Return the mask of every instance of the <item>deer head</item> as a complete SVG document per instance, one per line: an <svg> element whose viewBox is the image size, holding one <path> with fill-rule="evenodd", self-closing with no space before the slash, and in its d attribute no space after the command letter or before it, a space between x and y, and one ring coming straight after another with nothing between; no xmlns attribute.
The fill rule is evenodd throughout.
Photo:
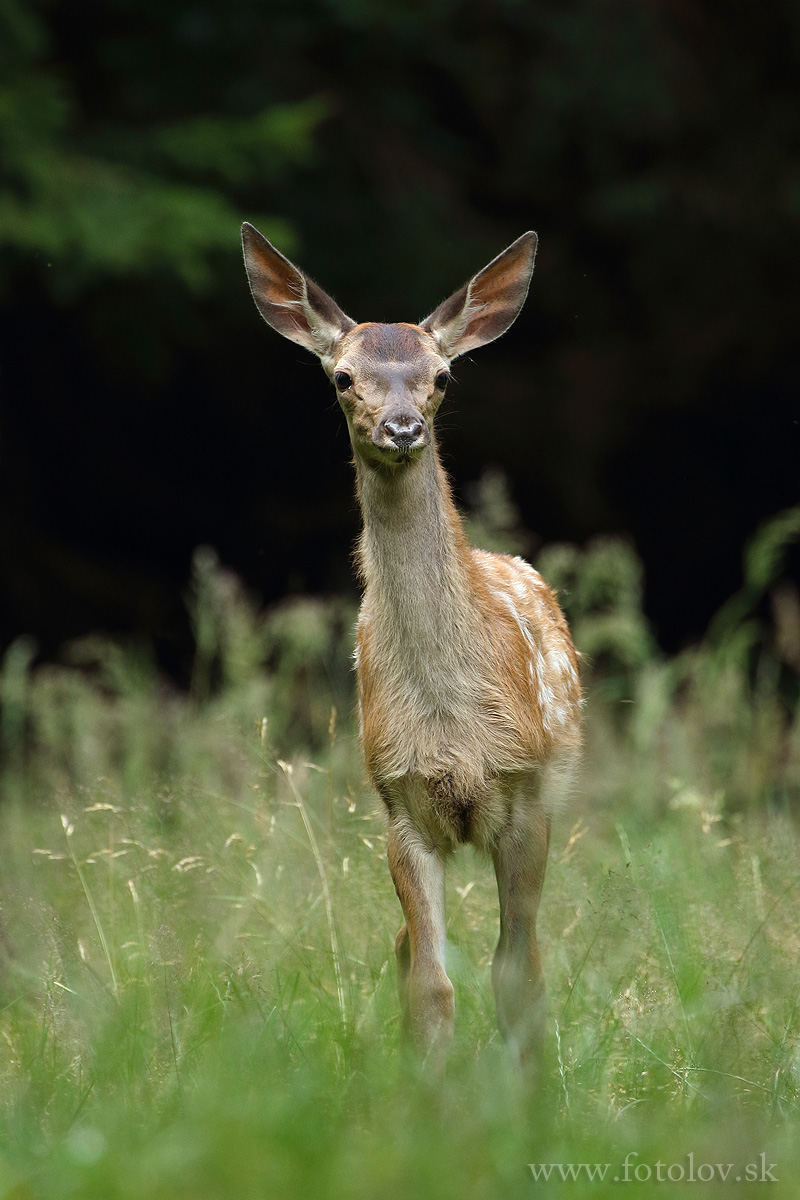
<svg viewBox="0 0 800 1200"><path fill-rule="evenodd" d="M415 461L430 443L432 423L450 377L450 365L459 355L495 340L507 330L519 314L527 294L537 246L537 234L527 231L419 324L355 323L326 293L247 222L242 227L244 257L252 294L262 316L277 332L316 354L335 386L356 455L366 466L392 470Z"/></svg>

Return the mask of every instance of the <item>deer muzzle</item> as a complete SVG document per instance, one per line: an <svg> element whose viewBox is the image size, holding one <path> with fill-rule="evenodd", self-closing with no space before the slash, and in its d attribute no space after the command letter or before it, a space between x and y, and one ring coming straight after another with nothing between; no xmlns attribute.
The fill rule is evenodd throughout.
<svg viewBox="0 0 800 1200"><path fill-rule="evenodd" d="M430 439L428 426L421 414L415 410L404 410L388 414L376 426L372 435L373 444L379 448L397 451L404 455L428 445Z"/></svg>

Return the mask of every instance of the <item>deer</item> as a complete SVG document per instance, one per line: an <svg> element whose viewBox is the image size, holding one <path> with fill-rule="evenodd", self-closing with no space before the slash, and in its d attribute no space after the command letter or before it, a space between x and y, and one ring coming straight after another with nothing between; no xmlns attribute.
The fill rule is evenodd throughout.
<svg viewBox="0 0 800 1200"><path fill-rule="evenodd" d="M263 318L278 333L316 355L333 385L348 426L363 526L356 554L362 589L355 653L360 742L368 774L386 810L388 864L404 917L395 945L402 1023L423 1059L441 1070L454 1033L455 991L446 971L445 870L458 846L468 842L493 861L499 897L500 932L491 970L498 1028L519 1068L538 1071L545 1038L546 998L536 926L554 815L568 789L580 754L582 702L578 656L555 594L525 560L470 547L439 452L433 421L448 388L453 360L500 337L516 319L528 294L538 240L534 231L522 235L419 323L357 322L248 222L242 228L244 259L253 299Z"/></svg>

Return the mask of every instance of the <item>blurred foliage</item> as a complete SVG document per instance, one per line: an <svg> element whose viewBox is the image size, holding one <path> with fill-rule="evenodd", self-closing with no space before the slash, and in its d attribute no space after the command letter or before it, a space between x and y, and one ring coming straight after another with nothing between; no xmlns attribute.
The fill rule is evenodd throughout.
<svg viewBox="0 0 800 1200"><path fill-rule="evenodd" d="M255 729L283 758L325 756L338 772L356 755L352 658L356 609L350 600L296 596L262 611L234 573L220 565L214 552L202 547L195 556L192 588L187 598L195 637L195 658L190 695L182 695L166 683L148 651L92 636L74 642L61 665L34 665L35 647L28 638L17 639L6 652L0 679L1 733L5 791L31 798L55 787L88 783L95 773L133 781L144 774L168 790L187 768L186 745L205 763L210 786L225 792L237 777L230 735L231 724L245 737ZM600 807L614 807L622 783L640 793L651 817L668 810L678 796L702 796L705 811L719 814L772 807L798 809L800 789L800 597L783 589L775 593L784 615L777 623L764 602L779 569L781 553L800 528L800 510L794 509L769 521L746 548L749 575L744 590L721 610L705 640L670 658L659 649L642 608L642 566L626 540L612 537L593 539L584 549L564 544L542 548L535 563L557 591L582 656L587 705L587 781ZM499 549L512 550L525 536L502 474L493 471L472 493L484 499L473 513L472 530Z"/></svg>
<svg viewBox="0 0 800 1200"><path fill-rule="evenodd" d="M82 106L77 78L69 70L53 68L53 12L46 7L4 0L0 8L0 164L0 245L4 267L0 285L4 286L21 259L31 259L53 293L63 301L88 286L113 277L172 275L192 289L208 288L214 279L210 256L229 253L239 214L226 197L226 189L272 180L292 165L310 159L312 134L325 109L319 100L272 106L245 117L188 117L170 122L156 121L138 129L108 113L92 115ZM291 231L286 221L264 217L265 229L285 244L292 245ZM146 77L148 67L143 57L135 66Z"/></svg>
<svg viewBox="0 0 800 1200"><path fill-rule="evenodd" d="M535 537L524 529L521 514L511 495L507 476L494 466L464 490L471 509L465 523L472 544L497 552L534 557L537 568L555 591L570 624L575 641L589 661L596 685L601 679L613 695L626 693L638 670L658 655L658 648L644 611L644 569L632 546L623 538L605 535L590 540L584 548L568 543L551 544L534 556Z"/></svg>
<svg viewBox="0 0 800 1200"><path fill-rule="evenodd" d="M457 1033L445 1076L434 1083L402 1051L392 943L401 917L386 865L386 828L364 774L355 736L351 663L353 609L339 599L296 597L265 611L208 548L196 553L188 602L196 641L191 695L168 684L145 649L97 638L79 640L61 665L36 663L30 639L13 642L0 668L0 843L0 1192L43 1200L77 1196L146 1200L316 1196L362 1200L409 1191L425 1200L531 1196L526 1162L678 1164L776 1163L775 1197L797 1194L800 1081L797 974L798 806L800 799L800 702L797 667L784 652L800 641L800 606L784 598L780 638L760 614L800 514L779 513L746 549L748 605L729 606L713 637L672 659L656 648L641 611L641 566L624 539L539 551L580 634L598 648L584 658L586 770L567 813L556 814L539 926L548 984L549 1024L544 1072L535 1085L513 1073L497 1036L489 973L498 917L495 879L481 857L464 850L448 866L447 957L457 996ZM506 482L495 471L475 489L474 528L509 550L525 536ZM570 1179L570 1196L617 1195L617 1183L577 1179Z"/></svg>
<svg viewBox="0 0 800 1200"><path fill-rule="evenodd" d="M217 689L200 701L162 691L145 664L106 645L84 648L96 666L24 671L25 647L7 665L37 736L25 770L31 803L0 805L0 1194L16 1200L221 1200L365 1199L410 1194L417 1200L530 1200L532 1183L526 1163L609 1164L606 1185L581 1171L568 1181L570 1198L617 1197L616 1164L662 1170L658 1196L684 1196L686 1177L671 1188L665 1164L697 1168L695 1182L744 1172L745 1163L776 1164L769 1196L795 1200L800 1163L800 1051L797 961L798 841L796 823L772 807L749 814L725 811L686 757L681 780L642 776L634 743L602 741L604 701L590 703L587 778L568 812L556 814L539 924L549 1012L544 1071L533 1081L514 1071L497 1033L489 969L497 934L498 898L490 864L465 848L448 863L447 965L456 993L456 1034L444 1076L434 1079L403 1049L393 947L401 913L387 867L387 832L373 795L361 786L362 766L346 721L308 760L301 727L272 740L272 716L291 701L267 674L261 696L251 689L261 669L245 672L241 650L253 655L272 620L233 596L231 577L204 557L196 565L195 606L218 615L216 636L203 616L206 647L227 647ZM293 635L321 690L326 677L303 622ZM724 1192L739 1199L752 1191L745 1180ZM672 724L678 734L683 721L674 697Z"/></svg>
<svg viewBox="0 0 800 1200"><path fill-rule="evenodd" d="M502 344L459 366L442 418L445 452L459 484L502 462L526 522L548 541L584 542L605 529L626 530L647 565L646 606L660 639L673 649L702 632L709 617L737 587L737 550L761 519L794 502L798 442L792 313L798 310L798 10L783 0L759 15L708 0L498 1L259 0L97 0L71 7L45 0L0 0L0 354L3 364L0 633L3 644L29 631L52 657L61 642L93 629L140 631L156 637L162 662L185 681L192 650L181 599L195 546L209 543L263 597L342 590L355 522L340 422L310 361L260 328L241 268L237 230L242 217L256 222L360 318L417 319L525 228L539 228L541 244L530 302ZM646 652L643 636L629 630L632 661Z"/></svg>
<svg viewBox="0 0 800 1200"><path fill-rule="evenodd" d="M643 611L643 567L629 543L619 537L603 536L591 540L583 550L564 544L546 548L537 560L537 567L555 589L571 624L576 643L589 658L598 675L609 675L616 690L657 654L657 645Z"/></svg>
<svg viewBox="0 0 800 1200"><path fill-rule="evenodd" d="M478 480L466 486L464 495L469 508L465 518L465 526L470 544L490 551L514 555L530 556L535 539L524 527L519 509L512 497L506 473L495 465L485 469Z"/></svg>
<svg viewBox="0 0 800 1200"><path fill-rule="evenodd" d="M518 214L531 213L559 239L542 265L560 291L538 301L571 310L585 247L563 237L577 218L591 235L633 251L626 288L601 324L608 283L595 271L587 285L595 338L618 323L622 304L644 305L642 320L652 319L683 276L694 278L694 293L679 296L700 317L710 288L722 295L709 265L723 266L720 241L747 220L779 250L782 228L800 212L800 192L792 159L776 151L790 145L800 119L790 100L789 66L796 49L797 15L792 5L779 5L755 32L737 12L727 12L725 54L715 53L721 14L710 5L587 0L531 5L505 0L490 13L474 0L394 4L279 0L267 6L234 0L222 10L202 1L98 0L68 17L59 5L3 0L0 10L3 84L0 123L3 164L2 240L5 247L47 258L65 287L131 271L174 273L191 287L209 283L208 255L229 246L240 218L237 203L271 195L285 218L299 220L321 274L347 278L356 296L366 288L369 299L429 305L438 287L452 286L467 258L497 252L497 220L487 212L491 195L501 224L515 230ZM781 267L741 242L724 280L738 296L756 271ZM365 236L380 256L353 260L351 235L366 220ZM732 309L715 313L716 336L733 345ZM692 237L679 256L670 247L679 228ZM292 249L286 224L272 224L276 236ZM318 232L312 223L335 194ZM304 177L322 191L297 187Z"/></svg>
<svg viewBox="0 0 800 1200"><path fill-rule="evenodd" d="M194 555L194 575L191 604L196 647L191 693L200 704L215 694L238 695L242 713L254 708L269 712L270 738L288 749L304 745L312 752L327 744L338 710L347 713L352 706L351 649L357 609L349 600L336 598L296 597L274 605L265 619L257 616L257 605L233 573L220 567L215 552L203 547Z"/></svg>
<svg viewBox="0 0 800 1200"><path fill-rule="evenodd" d="M800 595L794 585L780 582L787 552L800 535L800 508L794 507L765 522L746 545L743 557L743 587L718 610L704 639L671 658L662 654L643 608L644 576L642 563L627 539L605 535L589 540L584 547L560 543L544 547L535 558L537 568L556 591L583 659L584 681L589 700L589 737L601 759L608 753L615 762L632 755L644 794L658 798L657 807L671 804L682 791L687 773L702 781L700 792L690 790L691 796L707 795L706 810L730 811L772 804L796 808L800 792ZM514 553L531 544L502 472L492 470L467 492L476 505L468 523L473 540L486 548Z"/></svg>

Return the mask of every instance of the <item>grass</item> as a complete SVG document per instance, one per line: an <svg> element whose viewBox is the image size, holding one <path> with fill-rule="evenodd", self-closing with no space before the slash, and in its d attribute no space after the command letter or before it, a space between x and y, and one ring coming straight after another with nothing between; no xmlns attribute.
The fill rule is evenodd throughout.
<svg viewBox="0 0 800 1200"><path fill-rule="evenodd" d="M495 1030L489 971L498 922L492 871L468 849L459 854L449 878L449 966L457 994L457 1035L445 1080L431 1081L401 1043L392 946L401 915L386 867L384 823L364 779L354 733L347 651L351 613L343 603L295 602L263 618L209 554L198 556L194 609L199 657L192 697L172 693L143 654L94 640L75 647L69 664L29 669L33 648L22 640L8 651L2 675L4 767L0 830L0 1197L17 1200L295 1197L512 1197L563 1191L576 1195L681 1193L692 1175L702 1194L746 1195L774 1175L770 1195L794 1197L800 1168L800 960L797 804L800 755L795 674L758 632L753 614L779 572L779 553L756 555L742 593L701 646L673 661L660 658L640 612L637 561L623 544L603 541L583 552L550 550L549 572L561 582L580 644L591 649L586 763L579 793L557 822L540 922L549 992L548 1058L536 1092L511 1072Z"/></svg>

